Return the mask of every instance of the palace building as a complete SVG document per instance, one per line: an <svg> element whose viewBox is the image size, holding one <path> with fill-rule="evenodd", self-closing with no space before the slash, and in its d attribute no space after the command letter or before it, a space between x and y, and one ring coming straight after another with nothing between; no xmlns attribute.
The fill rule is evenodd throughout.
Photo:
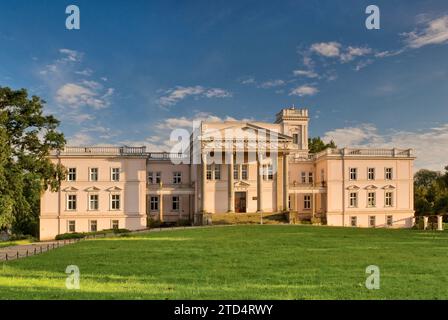
<svg viewBox="0 0 448 320"><path fill-rule="evenodd" d="M203 122L193 130L186 147L177 153L152 152L144 147L68 147L50 156L53 162L62 164L67 170L67 180L63 181L58 192L45 192L41 197L40 239L52 239L58 234L70 232L86 232L117 228L136 230L147 228L147 218L167 222L187 220L195 224L201 224L206 216L219 213L290 212L289 216L301 219L319 218L328 226L410 228L413 224L413 162L415 158L411 149L363 149L353 148L329 149L313 155L308 152L308 130L309 118L307 109L287 108L277 113L275 123L226 121L222 122Z"/></svg>

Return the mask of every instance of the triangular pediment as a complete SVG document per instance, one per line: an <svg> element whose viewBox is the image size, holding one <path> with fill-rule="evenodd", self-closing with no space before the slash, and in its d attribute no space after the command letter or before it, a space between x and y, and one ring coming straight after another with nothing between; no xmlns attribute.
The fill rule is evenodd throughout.
<svg viewBox="0 0 448 320"><path fill-rule="evenodd" d="M370 186L366 186L365 189L368 190L374 190L379 189L377 187L373 185L368 185Z"/></svg>
<svg viewBox="0 0 448 320"><path fill-rule="evenodd" d="M111 187L107 189L106 190L110 192L119 191L120 191L124 190L116 186L112 187Z"/></svg>
<svg viewBox="0 0 448 320"><path fill-rule="evenodd" d="M234 183L234 187L249 187L250 185L249 183L242 181L238 181Z"/></svg>
<svg viewBox="0 0 448 320"><path fill-rule="evenodd" d="M96 192L100 191L100 189L94 186L93 186L86 188L85 191L90 192Z"/></svg>
<svg viewBox="0 0 448 320"><path fill-rule="evenodd" d="M230 126L213 130L214 129L209 129L201 136L201 140L205 140L210 139L214 140L218 137L220 137L220 140L224 140L229 132L241 130L242 131L246 131L250 132L250 129L254 134L253 138L256 138L259 130L264 130L265 134L263 132L263 139L265 136L268 142L270 136L276 136L279 142L283 142L292 141L292 137L286 135L270 129L248 122L241 122L239 123L235 123ZM243 138L251 138L251 136L246 136Z"/></svg>
<svg viewBox="0 0 448 320"><path fill-rule="evenodd" d="M78 189L72 186L68 187L67 187L63 189L63 191L68 192L74 192L78 191Z"/></svg>
<svg viewBox="0 0 448 320"><path fill-rule="evenodd" d="M387 185L385 186L381 189L388 190L394 189L396 188L392 185Z"/></svg>
<svg viewBox="0 0 448 320"><path fill-rule="evenodd" d="M355 185L350 185L352 186L348 186L347 189L348 190L359 190L360 188L359 187Z"/></svg>

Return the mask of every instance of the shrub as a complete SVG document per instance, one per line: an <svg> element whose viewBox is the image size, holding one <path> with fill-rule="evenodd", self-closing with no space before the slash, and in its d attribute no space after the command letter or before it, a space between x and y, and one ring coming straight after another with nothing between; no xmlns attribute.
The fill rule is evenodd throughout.
<svg viewBox="0 0 448 320"><path fill-rule="evenodd" d="M63 234L60 234L55 237L56 240L61 240L78 239L85 238L86 236L86 234L82 233L67 233Z"/></svg>
<svg viewBox="0 0 448 320"><path fill-rule="evenodd" d="M187 219L181 219L177 221L176 225L179 226L190 226L191 224L189 220Z"/></svg>
<svg viewBox="0 0 448 320"><path fill-rule="evenodd" d="M317 217L312 217L311 220L311 224L316 225L321 225L322 223L321 218Z"/></svg>

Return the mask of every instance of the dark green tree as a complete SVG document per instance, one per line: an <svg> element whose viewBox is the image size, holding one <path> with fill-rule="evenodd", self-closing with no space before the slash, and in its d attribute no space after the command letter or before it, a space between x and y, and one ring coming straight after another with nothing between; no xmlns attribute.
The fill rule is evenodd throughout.
<svg viewBox="0 0 448 320"><path fill-rule="evenodd" d="M309 138L308 141L309 152L312 153L317 153L322 151L328 148L337 148L337 147L334 141L332 139L329 144L328 142L327 144L319 137L315 137L313 138Z"/></svg>
<svg viewBox="0 0 448 320"><path fill-rule="evenodd" d="M29 98L26 89L15 90L5 87L0 87L0 212L0 229L11 229L15 233L24 233L36 235L39 216L39 202L41 193L48 188L55 192L59 187L60 181L64 178L65 172L63 167L52 163L49 158L50 152L62 149L65 143L64 135L56 130L60 122L51 115L44 115L43 110L45 103L42 99L36 96Z"/></svg>

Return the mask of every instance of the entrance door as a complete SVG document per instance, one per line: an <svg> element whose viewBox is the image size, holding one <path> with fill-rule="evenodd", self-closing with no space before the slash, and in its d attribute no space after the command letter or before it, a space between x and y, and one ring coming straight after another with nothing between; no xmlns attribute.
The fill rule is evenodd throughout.
<svg viewBox="0 0 448 320"><path fill-rule="evenodd" d="M245 213L246 211L246 192L235 192L235 212L240 213Z"/></svg>

